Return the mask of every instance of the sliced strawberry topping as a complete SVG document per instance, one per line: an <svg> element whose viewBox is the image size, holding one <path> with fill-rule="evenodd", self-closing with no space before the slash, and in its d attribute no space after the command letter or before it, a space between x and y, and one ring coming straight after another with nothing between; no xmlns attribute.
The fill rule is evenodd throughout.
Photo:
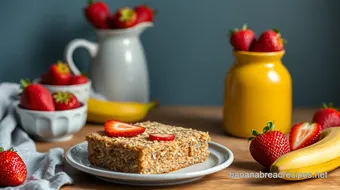
<svg viewBox="0 0 340 190"><path fill-rule="evenodd" d="M111 137L129 137L136 136L144 132L145 130L145 128L140 126L137 126L121 122L113 120L110 120L106 122L104 126L104 129L107 135Z"/></svg>
<svg viewBox="0 0 340 190"><path fill-rule="evenodd" d="M175 139L175 135L173 134L162 134L152 133L154 134L149 134L149 138L150 140L165 141L173 141Z"/></svg>
<svg viewBox="0 0 340 190"><path fill-rule="evenodd" d="M310 145L313 144L318 141L321 133L322 129L321 125L314 123L311 124L307 122L302 122L304 123L298 123L293 126L291 130L289 138L290 146L291 150L296 150Z"/></svg>

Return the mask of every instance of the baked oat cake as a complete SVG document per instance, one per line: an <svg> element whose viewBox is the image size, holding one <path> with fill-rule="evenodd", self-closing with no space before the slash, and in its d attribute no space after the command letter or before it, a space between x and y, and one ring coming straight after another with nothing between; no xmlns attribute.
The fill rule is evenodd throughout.
<svg viewBox="0 0 340 190"><path fill-rule="evenodd" d="M204 162L209 157L208 146L210 139L208 132L202 132L197 130L173 126L167 125L161 123L148 121L146 122L136 123L135 126L140 126L145 128L144 132L136 136L126 137L109 137L105 131L100 131L92 133L86 136L86 140L88 143L88 156L89 162L93 165L105 168L113 171L133 173L148 174L158 174L171 172L195 164ZM162 141L150 140L149 134L173 134L176 138L171 141Z"/></svg>

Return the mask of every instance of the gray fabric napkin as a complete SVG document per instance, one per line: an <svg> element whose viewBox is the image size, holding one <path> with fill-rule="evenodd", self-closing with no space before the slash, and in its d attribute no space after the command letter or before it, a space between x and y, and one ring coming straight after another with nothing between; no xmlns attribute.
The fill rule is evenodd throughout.
<svg viewBox="0 0 340 190"><path fill-rule="evenodd" d="M6 190L18 189L21 190L55 190L60 189L60 187L66 184L72 184L73 182L72 178L62 170L64 149L60 148L55 148L51 149L46 153L40 153L36 151L35 143L19 125L18 119L15 113L15 109L13 104L17 95L20 91L19 84L11 83L0 83L0 145L6 149L13 147L18 153L24 161L27 167L28 173L25 183L20 186L0 188Z"/></svg>

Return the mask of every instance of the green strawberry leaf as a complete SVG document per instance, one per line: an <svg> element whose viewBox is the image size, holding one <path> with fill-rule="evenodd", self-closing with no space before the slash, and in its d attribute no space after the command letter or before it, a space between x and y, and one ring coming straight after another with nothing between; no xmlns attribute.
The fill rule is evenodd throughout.
<svg viewBox="0 0 340 190"><path fill-rule="evenodd" d="M71 94L68 92L55 92L53 95L54 100L58 103L60 103L67 104L69 101L71 97Z"/></svg>
<svg viewBox="0 0 340 190"><path fill-rule="evenodd" d="M230 28L229 33L230 38L234 33L238 31L238 29L236 28L232 29L231 30Z"/></svg>
<svg viewBox="0 0 340 190"><path fill-rule="evenodd" d="M278 34L280 34L280 33L279 29L275 28L274 27L273 31Z"/></svg>
<svg viewBox="0 0 340 190"><path fill-rule="evenodd" d="M88 79L88 76L86 72L81 72L81 75L87 77Z"/></svg>
<svg viewBox="0 0 340 190"><path fill-rule="evenodd" d="M340 110L340 108L334 106L334 104L332 102L328 103L323 102L322 104L322 108L332 108L338 110Z"/></svg>
<svg viewBox="0 0 340 190"><path fill-rule="evenodd" d="M14 152L14 148L12 147L7 151L11 151Z"/></svg>
<svg viewBox="0 0 340 190"><path fill-rule="evenodd" d="M88 5L92 5L94 2L94 0L88 0Z"/></svg>
<svg viewBox="0 0 340 190"><path fill-rule="evenodd" d="M267 124L268 127L269 125L269 130L273 130L274 128L274 123L271 121L270 120Z"/></svg>
<svg viewBox="0 0 340 190"><path fill-rule="evenodd" d="M266 126L264 127L263 132L262 134L263 134L274 129L274 122L270 121L268 121ZM257 137L258 136L262 135L256 131L257 130L252 129L251 132L254 137L250 137L249 136L248 141L250 141Z"/></svg>
<svg viewBox="0 0 340 190"><path fill-rule="evenodd" d="M260 135L256 130L252 129L251 131L253 136L259 136Z"/></svg>
<svg viewBox="0 0 340 190"><path fill-rule="evenodd" d="M22 90L26 88L30 83L31 85L31 83L30 79L21 79L20 82L20 89L22 89Z"/></svg>
<svg viewBox="0 0 340 190"><path fill-rule="evenodd" d="M234 31L230 29L228 35L228 36L232 36L234 32Z"/></svg>
<svg viewBox="0 0 340 190"><path fill-rule="evenodd" d="M334 106L332 102L328 103L323 102L323 104L322 102L323 108L333 108L333 106Z"/></svg>
<svg viewBox="0 0 340 190"><path fill-rule="evenodd" d="M267 133L265 132L269 131L269 127L267 125L265 128L264 126L263 133Z"/></svg>
<svg viewBox="0 0 340 190"><path fill-rule="evenodd" d="M274 129L274 125L273 122L269 121L266 126L265 126L263 130L263 134Z"/></svg>
<svg viewBox="0 0 340 190"><path fill-rule="evenodd" d="M2 147L0 147L0 152L3 152L4 150L4 148Z"/></svg>

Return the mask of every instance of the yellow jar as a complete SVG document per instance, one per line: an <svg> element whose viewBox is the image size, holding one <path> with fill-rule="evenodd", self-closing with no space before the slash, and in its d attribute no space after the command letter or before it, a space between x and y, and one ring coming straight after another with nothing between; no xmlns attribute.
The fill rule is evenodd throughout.
<svg viewBox="0 0 340 190"><path fill-rule="evenodd" d="M224 118L224 129L230 135L243 138L252 137L251 128L261 132L266 125L268 121L273 121L275 125L275 130L278 130L286 134L290 130L292 113L292 81L289 72L281 61L285 51L267 53L234 51L235 62L228 72L225 79L224 102L223 114Z"/></svg>

